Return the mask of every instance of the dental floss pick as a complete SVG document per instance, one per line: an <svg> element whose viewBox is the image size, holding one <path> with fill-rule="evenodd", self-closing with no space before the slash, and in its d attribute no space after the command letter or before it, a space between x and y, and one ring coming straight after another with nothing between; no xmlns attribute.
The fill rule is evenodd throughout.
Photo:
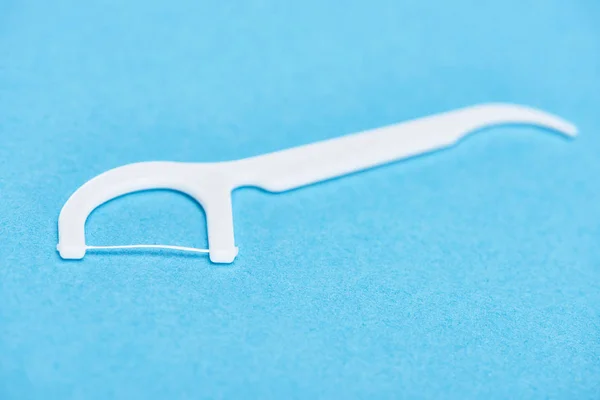
<svg viewBox="0 0 600 400"><path fill-rule="evenodd" d="M257 187L272 192L283 192L407 158L452 146L469 133L483 128L504 124L529 124L556 131L571 137L578 135L576 127L563 119L533 108L508 104L486 104L469 107L389 126L253 157L233 161L212 163L140 162L112 169L90 180L73 193L61 210L58 223L59 241L57 249L63 259L82 259L88 250L96 250L156 248L209 254L210 260L215 263L232 263L238 253L234 238L231 193L234 189L245 186ZM209 249L198 249L190 247L161 245L88 246L85 242L85 222L91 212L103 203L125 194L150 189L170 189L187 193L203 206L207 219Z"/></svg>

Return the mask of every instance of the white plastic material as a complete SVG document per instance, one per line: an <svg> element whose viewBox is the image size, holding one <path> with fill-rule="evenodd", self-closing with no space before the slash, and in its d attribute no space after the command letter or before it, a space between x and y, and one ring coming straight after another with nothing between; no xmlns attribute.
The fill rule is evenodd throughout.
<svg viewBox="0 0 600 400"><path fill-rule="evenodd" d="M59 216L59 242L57 249L63 259L82 259L87 249L136 248L156 247L209 253L211 261L217 263L232 263L239 251L235 245L231 198L231 191L242 186L258 187L271 192L282 192L406 158L451 146L466 135L480 129L500 124L530 124L553 130L572 137L578 133L575 126L557 117L535 109L509 104L487 104L461 109L424 118L254 157L234 161L213 163L146 162L127 165L107 171L84 184L68 199ZM157 245L106 246L86 246L84 229L87 217L98 206L121 195L149 189L170 189L186 193L196 199L203 207L207 216L209 250Z"/></svg>

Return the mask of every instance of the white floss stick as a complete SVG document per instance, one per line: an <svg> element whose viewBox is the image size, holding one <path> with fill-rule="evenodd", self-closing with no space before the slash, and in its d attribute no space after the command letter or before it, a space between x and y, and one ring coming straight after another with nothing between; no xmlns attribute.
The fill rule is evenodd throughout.
<svg viewBox="0 0 600 400"><path fill-rule="evenodd" d="M502 124L526 124L539 126L573 137L578 133L576 127L563 119L535 109L511 104L484 104L457 110L289 149L234 161L210 163L146 162L127 165L110 170L90 180L72 194L61 211L58 224L59 242L57 249L63 259L82 259L88 250L130 248L158 248L207 253L213 263L232 263L238 253L234 238L231 194L234 189L246 186L257 187L272 192L283 192L407 158L452 146L469 133L484 128ZM177 246L155 245L103 246L87 246L85 240L85 222L91 212L105 202L126 194L151 189L169 189L186 193L203 205L207 218L209 250Z"/></svg>

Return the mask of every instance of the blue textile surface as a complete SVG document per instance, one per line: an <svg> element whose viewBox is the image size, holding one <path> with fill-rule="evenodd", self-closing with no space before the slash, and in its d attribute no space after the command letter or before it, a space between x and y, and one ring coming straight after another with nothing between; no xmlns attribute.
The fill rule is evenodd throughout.
<svg viewBox="0 0 600 400"><path fill-rule="evenodd" d="M600 3L595 0L509 0L489 2L470 0L281 1L277 0L226 1L0 0L0 399L332 398L599 399L600 387ZM491 100L535 106L575 122L582 134L574 141L527 127L502 127L473 135L453 149L278 196L247 188L234 193L234 214L239 257L233 266L212 266L206 257L157 252L90 254L80 262L63 262L56 252L58 212L71 193L85 181L110 168L133 162L154 160L215 161L247 157ZM100 207L87 222L88 244L161 243L206 247L205 219L200 207L180 193L157 191L127 196Z"/></svg>

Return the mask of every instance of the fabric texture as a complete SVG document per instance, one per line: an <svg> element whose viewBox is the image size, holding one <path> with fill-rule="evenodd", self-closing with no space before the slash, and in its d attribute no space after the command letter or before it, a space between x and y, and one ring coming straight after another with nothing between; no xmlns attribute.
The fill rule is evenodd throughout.
<svg viewBox="0 0 600 400"><path fill-rule="evenodd" d="M228 1L1 0L0 7L0 397L4 399L313 399L379 398L448 399L598 399L600 395L600 121L600 2L592 0L418 1ZM89 253L82 261L64 262L56 253L58 213L70 194L89 179L113 167L140 161L221 161L251 156L484 102L502 102L531 105L573 121L582 133L573 141L530 127L501 127L469 136L458 147L284 194L270 194L250 188L233 193L238 260L231 266L212 265L205 256L156 251ZM98 208L88 220L86 238L90 245L151 243L206 247L205 217L200 207L183 195L165 190L128 195Z"/></svg>

